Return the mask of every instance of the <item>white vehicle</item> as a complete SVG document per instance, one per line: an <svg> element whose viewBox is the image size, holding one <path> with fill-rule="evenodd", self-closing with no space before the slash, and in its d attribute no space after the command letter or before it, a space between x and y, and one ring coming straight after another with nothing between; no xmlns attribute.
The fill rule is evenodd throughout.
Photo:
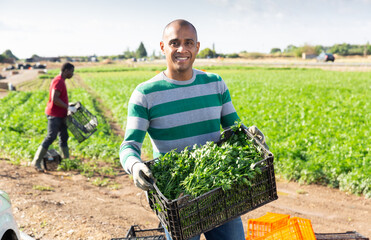
<svg viewBox="0 0 371 240"><path fill-rule="evenodd" d="M8 195L8 194L1 190L0 191L0 240L19 240L21 239L19 230L16 222L13 215L11 205L10 199Z"/></svg>

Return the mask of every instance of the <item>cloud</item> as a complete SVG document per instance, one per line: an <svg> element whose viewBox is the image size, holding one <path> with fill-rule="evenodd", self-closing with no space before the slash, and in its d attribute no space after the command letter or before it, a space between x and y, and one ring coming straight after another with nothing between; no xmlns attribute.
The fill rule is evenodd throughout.
<svg viewBox="0 0 371 240"><path fill-rule="evenodd" d="M217 7L223 7L223 12L232 16L237 19L241 19L244 20L249 19L253 21L270 20L277 20L282 19L288 14L284 10L286 9L280 5L282 4L272 0L262 0L258 1L254 0L207 0L212 4L213 4Z"/></svg>
<svg viewBox="0 0 371 240"><path fill-rule="evenodd" d="M22 29L21 25L17 24L16 22L12 22L6 21L0 19L0 32L5 31L18 31L22 30Z"/></svg>
<svg viewBox="0 0 371 240"><path fill-rule="evenodd" d="M207 0L207 2L208 2L215 5L220 6L224 6L229 5L227 4L231 1L229 0Z"/></svg>

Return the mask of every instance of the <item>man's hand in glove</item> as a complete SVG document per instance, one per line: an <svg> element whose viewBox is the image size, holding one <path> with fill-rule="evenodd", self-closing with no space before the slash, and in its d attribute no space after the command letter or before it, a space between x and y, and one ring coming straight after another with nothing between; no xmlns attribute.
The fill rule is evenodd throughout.
<svg viewBox="0 0 371 240"><path fill-rule="evenodd" d="M252 126L248 128L248 131L254 135L264 146L265 148L269 150L269 148L265 141L265 137L263 133L255 126Z"/></svg>
<svg viewBox="0 0 371 240"><path fill-rule="evenodd" d="M132 174L134 182L135 185L145 191L149 190L149 189L153 188L153 184L152 186L153 180L153 176L149 168L143 163L136 162L132 167ZM152 179L152 184L151 182Z"/></svg>
<svg viewBox="0 0 371 240"><path fill-rule="evenodd" d="M68 113L71 114L75 113L77 111L76 107L72 106L68 106Z"/></svg>

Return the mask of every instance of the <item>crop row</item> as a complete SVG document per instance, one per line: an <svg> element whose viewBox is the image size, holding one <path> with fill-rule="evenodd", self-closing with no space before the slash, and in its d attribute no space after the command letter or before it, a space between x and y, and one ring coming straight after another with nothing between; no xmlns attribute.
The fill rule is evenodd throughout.
<svg viewBox="0 0 371 240"><path fill-rule="evenodd" d="M275 166L278 173L287 179L308 183L315 183L333 186L358 194L364 194L371 198L371 160L369 147L370 141L371 98L370 89L371 83L370 72L337 72L314 69L298 69L256 68L230 66L226 67L199 67L220 74L228 85L234 105L242 121L247 125L256 125L264 132L267 138L268 144L275 155ZM127 105L131 93L137 84L149 79L157 73L158 69L147 68L140 71L124 71L106 72L82 71L81 76L88 85L100 96L113 112L115 119L125 128ZM144 153L148 156L151 152L151 147L147 138L144 145Z"/></svg>

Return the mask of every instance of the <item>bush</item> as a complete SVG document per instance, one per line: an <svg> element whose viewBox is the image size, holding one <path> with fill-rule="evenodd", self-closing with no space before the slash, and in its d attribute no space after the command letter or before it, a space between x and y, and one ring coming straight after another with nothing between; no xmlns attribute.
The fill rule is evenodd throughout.
<svg viewBox="0 0 371 240"><path fill-rule="evenodd" d="M235 53L231 53L233 54L227 54L226 57L229 58L238 58L239 56L239 54Z"/></svg>
<svg viewBox="0 0 371 240"><path fill-rule="evenodd" d="M296 46L292 45L288 45L284 50L285 53L292 53L298 48Z"/></svg>
<svg viewBox="0 0 371 240"><path fill-rule="evenodd" d="M280 48L272 48L270 52L270 54L281 53L282 52Z"/></svg>
<svg viewBox="0 0 371 240"><path fill-rule="evenodd" d="M215 51L214 51L209 48L206 48L202 50L198 53L197 57L200 58L212 58L216 56L216 55Z"/></svg>
<svg viewBox="0 0 371 240"><path fill-rule="evenodd" d="M264 58L266 55L262 53L254 52L244 52L242 53L241 51L240 56L240 57L245 58L256 59L260 58Z"/></svg>
<svg viewBox="0 0 371 240"><path fill-rule="evenodd" d="M349 55L364 55L364 47L360 47L358 48L353 48L349 49L348 54Z"/></svg>
<svg viewBox="0 0 371 240"><path fill-rule="evenodd" d="M330 51L335 54L341 55L343 56L348 55L350 46L350 44L342 43L344 44L336 44L332 47L331 47Z"/></svg>

